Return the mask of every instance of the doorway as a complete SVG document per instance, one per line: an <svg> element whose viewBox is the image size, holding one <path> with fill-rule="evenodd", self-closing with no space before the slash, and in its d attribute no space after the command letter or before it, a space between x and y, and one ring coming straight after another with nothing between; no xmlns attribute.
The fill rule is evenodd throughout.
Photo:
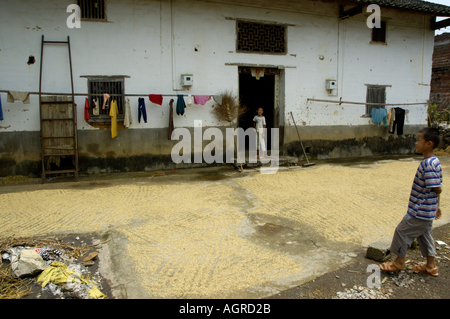
<svg viewBox="0 0 450 319"><path fill-rule="evenodd" d="M248 67L239 67L239 97L242 104L246 106L248 110L239 120L239 127L245 130L253 127L253 118L257 115L256 111L260 106L264 110L263 114L266 120L266 135L265 140L267 150L271 150L271 129L278 126L274 116L275 102L275 86L276 80L275 78L279 71L278 69L264 69L264 77L261 72L258 80L254 72L252 76L252 68ZM247 137L245 148L249 150L249 142Z"/></svg>

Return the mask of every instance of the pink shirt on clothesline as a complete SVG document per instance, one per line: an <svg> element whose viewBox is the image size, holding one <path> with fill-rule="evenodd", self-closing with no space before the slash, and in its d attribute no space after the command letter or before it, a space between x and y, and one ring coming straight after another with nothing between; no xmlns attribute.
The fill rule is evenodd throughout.
<svg viewBox="0 0 450 319"><path fill-rule="evenodd" d="M194 95L194 103L196 104L203 105L211 99L211 96L209 95Z"/></svg>

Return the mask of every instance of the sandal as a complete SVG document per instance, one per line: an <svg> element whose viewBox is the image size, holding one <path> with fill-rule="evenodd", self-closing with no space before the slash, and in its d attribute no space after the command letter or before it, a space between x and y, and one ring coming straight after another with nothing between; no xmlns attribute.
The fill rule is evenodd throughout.
<svg viewBox="0 0 450 319"><path fill-rule="evenodd" d="M401 267L396 264L395 261L391 261L393 262L388 262L381 264L380 265L380 269L384 271L391 272L397 272L403 270L405 267L405 265L404 265Z"/></svg>
<svg viewBox="0 0 450 319"><path fill-rule="evenodd" d="M98 255L98 253L96 252L92 252L82 260L84 261L82 262L88 262L94 260Z"/></svg>
<svg viewBox="0 0 450 319"><path fill-rule="evenodd" d="M436 267L432 269L428 269L425 264L422 265L415 265L412 269L412 270L427 274L431 275L432 276L437 277L438 275L438 267Z"/></svg>

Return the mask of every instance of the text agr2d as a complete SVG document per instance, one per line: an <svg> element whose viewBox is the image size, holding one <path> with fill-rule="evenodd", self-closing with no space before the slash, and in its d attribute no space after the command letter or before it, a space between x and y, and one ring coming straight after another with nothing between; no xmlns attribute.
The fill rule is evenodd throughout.
<svg viewBox="0 0 450 319"><path fill-rule="evenodd" d="M239 314L250 313L248 314L258 313L262 314L263 313L267 314L270 313L270 304L234 304L230 305L226 304L223 310L223 313L228 313Z"/></svg>

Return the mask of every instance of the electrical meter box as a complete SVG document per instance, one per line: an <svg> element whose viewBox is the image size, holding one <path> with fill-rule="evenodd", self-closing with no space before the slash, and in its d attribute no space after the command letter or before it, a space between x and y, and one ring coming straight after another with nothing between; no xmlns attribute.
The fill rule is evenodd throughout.
<svg viewBox="0 0 450 319"><path fill-rule="evenodd" d="M337 88L337 81L335 80L327 79L326 82L326 89L329 90L336 90Z"/></svg>
<svg viewBox="0 0 450 319"><path fill-rule="evenodd" d="M182 86L192 86L193 84L193 75L191 74L182 74L181 77L181 82Z"/></svg>

